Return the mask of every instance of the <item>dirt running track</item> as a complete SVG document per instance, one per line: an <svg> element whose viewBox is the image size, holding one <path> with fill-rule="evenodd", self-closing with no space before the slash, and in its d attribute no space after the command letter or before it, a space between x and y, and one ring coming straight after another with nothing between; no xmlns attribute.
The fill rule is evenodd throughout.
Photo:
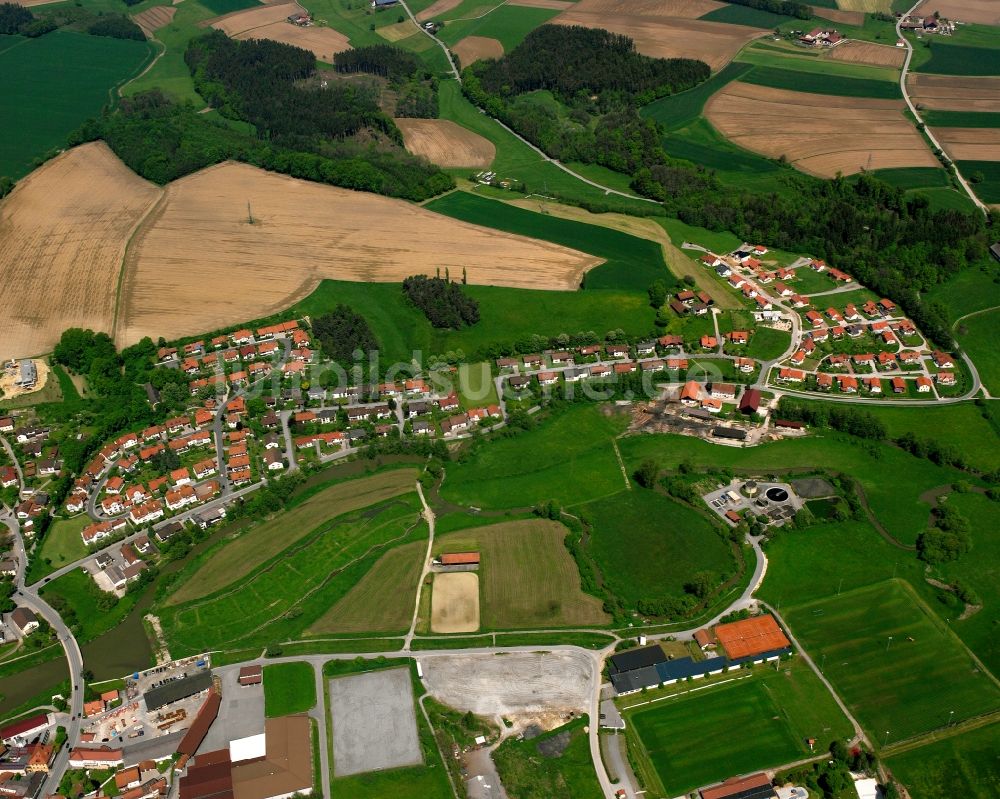
<svg viewBox="0 0 1000 799"><path fill-rule="evenodd" d="M630 36L639 52L652 57L681 57L699 59L707 63L714 72L725 66L746 43L768 32L747 26L706 21L683 16L692 15L701 8L706 12L721 5L697 0L684 0L664 3L651 0L580 0L574 6L553 19L552 23L604 29Z"/></svg>
<svg viewBox="0 0 1000 799"><path fill-rule="evenodd" d="M830 50L829 55L831 59L839 61L897 68L901 68L905 59L905 49L887 45L851 40L840 44Z"/></svg>
<svg viewBox="0 0 1000 799"><path fill-rule="evenodd" d="M64 329L75 326L111 332L113 320L116 288L126 244L133 230L163 192L127 169L103 143L90 143L56 157L18 183L14 191L0 203L0 283L3 287L4 305L0 320L0 356L4 359L50 352Z"/></svg>
<svg viewBox="0 0 1000 799"><path fill-rule="evenodd" d="M475 60L501 58L505 52L502 45L497 39L475 36L469 36L462 39L451 48L458 57L462 68L471 65Z"/></svg>
<svg viewBox="0 0 1000 799"><path fill-rule="evenodd" d="M404 136L405 149L443 167L490 167L497 153L494 144L487 139L449 120L437 119L417 119L402 118L394 120Z"/></svg>
<svg viewBox="0 0 1000 799"><path fill-rule="evenodd" d="M943 17L964 22L978 23L986 25L1000 26L1000 4L995 0L927 0L917 12L924 14L931 14L937 11Z"/></svg>
<svg viewBox="0 0 1000 799"><path fill-rule="evenodd" d="M1000 129L994 128L934 128L933 133L945 147L949 156L954 160L1000 161Z"/></svg>
<svg viewBox="0 0 1000 799"><path fill-rule="evenodd" d="M968 77L946 76L910 73L907 77L907 89L912 101L923 108L941 110L991 112L1000 108L1000 77Z"/></svg>
<svg viewBox="0 0 1000 799"><path fill-rule="evenodd" d="M706 105L705 115L718 130L738 145L771 158L784 156L800 170L823 177L834 177L836 173L853 174L862 170L914 166L935 167L938 163L914 127L903 115L904 101L853 98L795 92L747 84L735 81L713 96Z"/></svg>
<svg viewBox="0 0 1000 799"><path fill-rule="evenodd" d="M457 273L467 267L469 283L543 289L574 289L585 272L601 260L564 247L453 220L399 200L312 183L234 163L223 163L170 184L162 200L137 231L128 253L117 331L118 341L132 343L146 335L178 337L277 312L310 293L321 279L394 282L416 273L433 274L438 267ZM248 224L247 202L251 202L254 224Z"/></svg>

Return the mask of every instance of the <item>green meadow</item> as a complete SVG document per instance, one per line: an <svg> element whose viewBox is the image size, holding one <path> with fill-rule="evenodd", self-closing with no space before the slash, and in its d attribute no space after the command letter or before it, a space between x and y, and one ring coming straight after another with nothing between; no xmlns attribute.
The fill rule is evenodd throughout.
<svg viewBox="0 0 1000 799"><path fill-rule="evenodd" d="M977 367L983 384L992 395L1000 394L1000 352L997 348L1000 344L1000 308L971 316L960 322L957 331L957 339Z"/></svg>
<svg viewBox="0 0 1000 799"><path fill-rule="evenodd" d="M994 724L931 743L887 758L885 762L895 777L905 785L910 795L916 799L952 799L958 795L968 799L992 799L996 796L1000 781L1000 724Z"/></svg>
<svg viewBox="0 0 1000 799"><path fill-rule="evenodd" d="M548 21L559 13L559 10L501 5L477 18L457 19L449 22L438 34L439 38L449 45L453 45L467 36L477 36L497 39L503 46L505 52L509 52L521 42L529 32Z"/></svg>
<svg viewBox="0 0 1000 799"><path fill-rule="evenodd" d="M263 681L266 717L271 718L308 711L316 705L316 686L314 667L308 662L290 662L263 666Z"/></svg>
<svg viewBox="0 0 1000 799"><path fill-rule="evenodd" d="M965 177L972 180L972 189L982 201L988 203L1000 203L1000 161L984 161L964 160L956 162Z"/></svg>

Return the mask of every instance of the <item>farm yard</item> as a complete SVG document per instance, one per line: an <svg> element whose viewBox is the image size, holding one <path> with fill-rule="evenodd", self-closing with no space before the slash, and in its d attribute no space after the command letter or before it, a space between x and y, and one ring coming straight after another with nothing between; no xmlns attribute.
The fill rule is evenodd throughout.
<svg viewBox="0 0 1000 799"><path fill-rule="evenodd" d="M152 48L147 42L92 36L78 31L58 30L37 38L2 36L3 43L0 47L0 75L4 76L0 90L0 116L4 121L4 135L0 139L0 175L18 179L31 172L37 159L43 159L66 144L67 137L89 117L97 116L110 99L113 89L138 73L152 57Z"/></svg>
<svg viewBox="0 0 1000 799"><path fill-rule="evenodd" d="M479 617L483 630L603 626L611 620L604 612L600 598L582 593L577 565L562 542L568 531L563 525L547 520L532 519L506 522L439 535L434 545L442 552L480 551L481 565L478 573L480 589ZM435 601L439 578L458 575L435 575L432 597Z"/></svg>
<svg viewBox="0 0 1000 799"><path fill-rule="evenodd" d="M164 201L138 230L127 255L117 340L130 343L149 335L157 337L166 329L179 336L274 313L305 297L323 278L397 282L410 275L450 268L456 278L466 268L468 283L549 289L576 289L584 273L599 263L601 259L565 247L451 220L405 202L308 182L228 162L192 175L168 186ZM239 279L228 292L205 293L201 284L208 275L223 275L238 269Z"/></svg>
<svg viewBox="0 0 1000 799"><path fill-rule="evenodd" d="M817 749L826 747L832 740L849 738L851 726L824 686L804 662L794 656L788 661L755 667L751 672L739 671L731 675L668 687L663 698L655 691L640 698L627 697L621 700L622 707L641 706L626 713L626 734L641 776L661 796L681 796L698 787L733 776L809 757L808 738L817 739ZM733 734L740 729L747 734Z"/></svg>
<svg viewBox="0 0 1000 799"><path fill-rule="evenodd" d="M161 196L161 190L128 170L103 143L90 143L62 154L20 182L0 208L0 267L7 303L0 327L0 357L7 359L51 350L65 328L75 326L110 332L114 320L116 287L125 247L136 225Z"/></svg>
<svg viewBox="0 0 1000 799"><path fill-rule="evenodd" d="M979 668L951 630L900 581L891 580L788 608L781 611L801 643L807 649L872 737L883 747L944 726L1000 708L1000 690L993 678ZM934 685L934 691L926 690L929 683Z"/></svg>
<svg viewBox="0 0 1000 799"><path fill-rule="evenodd" d="M738 81L729 84L706 103L706 116L714 126L736 144L771 158L783 157L807 173L833 178L837 173L852 174L861 170L903 167L935 167L937 162L919 134L903 115L903 101L838 97L757 86ZM775 129L774 118L784 120L780 128Z"/></svg>
<svg viewBox="0 0 1000 799"><path fill-rule="evenodd" d="M403 134L405 147L413 154L423 156L433 163L443 167L461 167L484 168L491 166L496 154L496 147L489 140L449 120L441 119L415 119L397 118L395 122Z"/></svg>
<svg viewBox="0 0 1000 799"><path fill-rule="evenodd" d="M703 60L715 71L725 66L746 43L767 32L758 28L696 19L695 17L721 7L721 4L696 0L682 0L678 2L654 3L649 0L581 0L551 21L556 24L577 25L593 28L601 28L633 38L637 51L647 56L691 58Z"/></svg>

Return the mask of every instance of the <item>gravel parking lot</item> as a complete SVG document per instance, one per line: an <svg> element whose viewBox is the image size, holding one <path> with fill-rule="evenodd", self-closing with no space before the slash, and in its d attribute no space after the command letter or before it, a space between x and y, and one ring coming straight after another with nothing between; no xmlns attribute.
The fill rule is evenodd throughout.
<svg viewBox="0 0 1000 799"><path fill-rule="evenodd" d="M329 681L330 707L333 731L334 773L337 777L423 763L419 741L410 673L407 668L372 672L333 679Z"/></svg>

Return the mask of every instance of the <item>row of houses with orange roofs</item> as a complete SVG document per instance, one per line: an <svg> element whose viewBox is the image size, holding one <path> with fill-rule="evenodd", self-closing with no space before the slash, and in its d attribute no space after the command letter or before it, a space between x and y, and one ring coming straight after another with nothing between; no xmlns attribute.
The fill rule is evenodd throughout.
<svg viewBox="0 0 1000 799"><path fill-rule="evenodd" d="M157 353L158 362L166 362L181 357L201 356L209 351L218 351L233 347L240 347L276 339L292 338L293 343L297 346L309 342L308 332L301 328L298 320L288 320L276 324L259 327L256 331L245 328L213 337L208 344L202 339L184 344L180 351L175 347L161 347Z"/></svg>

